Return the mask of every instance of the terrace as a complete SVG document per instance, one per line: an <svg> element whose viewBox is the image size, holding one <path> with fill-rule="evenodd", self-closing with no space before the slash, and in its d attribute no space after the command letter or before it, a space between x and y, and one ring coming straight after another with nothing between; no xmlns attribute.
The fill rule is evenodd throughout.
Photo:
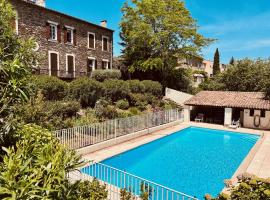
<svg viewBox="0 0 270 200"><path fill-rule="evenodd" d="M175 133L190 127L198 127L224 131L230 131L243 134L249 136L249 134L259 135L260 138L241 162L231 179L236 185L237 179L237 175L247 172L258 176L264 178L270 177L270 132L266 131L261 131L244 128L240 128L236 130L231 130L221 125L208 124L204 123L184 122L184 117L183 112L176 110L167 110L169 111L155 113L123 119L114 120L86 127L63 130L56 132L58 136L61 140L82 154L84 159L89 162L88 167L81 169L81 173L70 174L72 179L90 179L97 178L102 182L106 184L109 192L109 199L118 199L122 188L133 188L133 195L139 198L139 189L142 183L146 189L152 188L155 192L151 193L151 199L196 199L193 195L188 195L161 184L152 180L146 179L128 171L122 170L103 163L104 160L108 159L153 142L163 138L175 135ZM171 196L169 198L165 195Z"/></svg>

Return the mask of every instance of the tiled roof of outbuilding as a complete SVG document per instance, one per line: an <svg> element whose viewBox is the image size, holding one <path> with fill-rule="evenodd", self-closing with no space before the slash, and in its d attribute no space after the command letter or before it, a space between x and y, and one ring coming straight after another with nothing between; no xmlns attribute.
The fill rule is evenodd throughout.
<svg viewBox="0 0 270 200"><path fill-rule="evenodd" d="M270 110L270 101L265 99L264 98L264 93L262 92L244 92L224 91L202 91L190 99L183 103L186 105L197 106L207 106L222 107L239 108L260 109L266 110Z"/></svg>

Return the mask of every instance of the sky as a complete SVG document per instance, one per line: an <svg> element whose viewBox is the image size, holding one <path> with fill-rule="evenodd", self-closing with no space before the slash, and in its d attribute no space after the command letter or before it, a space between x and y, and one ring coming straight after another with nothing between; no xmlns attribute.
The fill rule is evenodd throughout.
<svg viewBox="0 0 270 200"><path fill-rule="evenodd" d="M205 47L202 52L204 59L213 60L215 49L219 48L222 63L228 63L232 56L236 59L239 59L247 57L252 58L270 58L270 0L184 0L193 18L196 20L199 27L199 32L206 37L216 39L216 41L208 47ZM119 33L119 25L121 18L121 8L125 0L46 0L46 6L49 8L98 24L105 19L108 21L108 28L115 30L114 37L114 55L118 57L121 53L121 47L118 43L120 42Z"/></svg>

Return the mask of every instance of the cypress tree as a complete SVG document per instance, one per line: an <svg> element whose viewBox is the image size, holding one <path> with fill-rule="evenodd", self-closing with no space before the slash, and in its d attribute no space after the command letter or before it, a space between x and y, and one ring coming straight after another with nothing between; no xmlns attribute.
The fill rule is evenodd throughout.
<svg viewBox="0 0 270 200"><path fill-rule="evenodd" d="M217 47L214 57L213 70L213 74L214 76L220 73L220 56L218 48Z"/></svg>
<svg viewBox="0 0 270 200"><path fill-rule="evenodd" d="M232 57L229 63L230 65L234 65L235 63L235 61L234 57Z"/></svg>

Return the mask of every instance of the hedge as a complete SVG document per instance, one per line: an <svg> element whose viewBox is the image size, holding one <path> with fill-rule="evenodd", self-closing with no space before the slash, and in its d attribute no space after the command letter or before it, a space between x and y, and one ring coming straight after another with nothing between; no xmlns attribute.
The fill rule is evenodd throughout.
<svg viewBox="0 0 270 200"><path fill-rule="evenodd" d="M162 89L162 85L158 82L149 80L146 80L142 81L142 83L143 84L145 88L145 92L147 93L151 93L153 95L158 96L162 96L163 94Z"/></svg>
<svg viewBox="0 0 270 200"><path fill-rule="evenodd" d="M127 98L130 93L130 91L129 86L127 82L122 80L107 80L103 82L103 84L105 91L105 95L106 97L114 102L118 101L118 100Z"/></svg>
<svg viewBox="0 0 270 200"><path fill-rule="evenodd" d="M101 98L104 93L104 89L102 83L98 82L99 81L92 80L86 77L81 77L83 78L79 78L73 81L69 84L69 90L68 92L71 99L79 101L82 107L94 107L97 100Z"/></svg>
<svg viewBox="0 0 270 200"><path fill-rule="evenodd" d="M91 75L91 79L92 78L98 81L102 82L109 79L119 79L121 78L121 74L120 70L94 70Z"/></svg>
<svg viewBox="0 0 270 200"><path fill-rule="evenodd" d="M57 77L44 75L39 75L41 76L33 76L30 81L33 83L34 88L37 94L37 91L41 91L41 92L46 100L63 100L67 94L67 91L68 85L66 82L59 79Z"/></svg>

